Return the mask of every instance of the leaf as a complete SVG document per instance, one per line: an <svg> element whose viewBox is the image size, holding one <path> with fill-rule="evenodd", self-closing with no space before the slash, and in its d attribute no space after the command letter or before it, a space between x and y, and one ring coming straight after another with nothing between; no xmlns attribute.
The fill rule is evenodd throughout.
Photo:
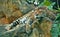
<svg viewBox="0 0 60 37"><path fill-rule="evenodd" d="M51 36L54 37L58 37L59 31L58 24L53 24L52 27L51 32Z"/></svg>
<svg viewBox="0 0 60 37"><path fill-rule="evenodd" d="M39 5L38 7L45 6L47 6L48 9L52 10L55 3L56 2L51 2L46 0L44 1L40 4Z"/></svg>
<svg viewBox="0 0 60 37"><path fill-rule="evenodd" d="M53 3L51 3L48 7L48 9L52 10L55 3L54 1Z"/></svg>

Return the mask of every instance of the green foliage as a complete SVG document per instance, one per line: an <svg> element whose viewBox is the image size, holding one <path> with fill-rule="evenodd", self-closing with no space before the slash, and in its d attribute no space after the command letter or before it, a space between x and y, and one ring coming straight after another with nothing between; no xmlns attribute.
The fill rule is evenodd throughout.
<svg viewBox="0 0 60 37"><path fill-rule="evenodd" d="M47 6L48 9L52 10L53 8L53 4L54 6L55 2L51 2L47 0L43 1L40 5L39 3L39 7L43 6Z"/></svg>
<svg viewBox="0 0 60 37"><path fill-rule="evenodd" d="M60 34L60 22L58 26L59 28L59 36Z"/></svg>
<svg viewBox="0 0 60 37"><path fill-rule="evenodd" d="M60 12L58 15L57 13L56 21L58 21L57 26L58 24L59 34L60 36Z"/></svg>
<svg viewBox="0 0 60 37"><path fill-rule="evenodd" d="M56 17L56 21L60 22L60 13L58 13Z"/></svg>
<svg viewBox="0 0 60 37"><path fill-rule="evenodd" d="M52 37L58 37L59 29L57 24L53 24L52 26L51 33Z"/></svg>
<svg viewBox="0 0 60 37"><path fill-rule="evenodd" d="M45 6L49 6L51 3L52 2L47 1L45 1L43 2Z"/></svg>
<svg viewBox="0 0 60 37"><path fill-rule="evenodd" d="M60 12L60 8L59 7L57 11Z"/></svg>
<svg viewBox="0 0 60 37"><path fill-rule="evenodd" d="M58 13L56 17L56 20L55 20L53 25L52 26L51 33L52 37L58 37L59 34L60 36L60 13Z"/></svg>

